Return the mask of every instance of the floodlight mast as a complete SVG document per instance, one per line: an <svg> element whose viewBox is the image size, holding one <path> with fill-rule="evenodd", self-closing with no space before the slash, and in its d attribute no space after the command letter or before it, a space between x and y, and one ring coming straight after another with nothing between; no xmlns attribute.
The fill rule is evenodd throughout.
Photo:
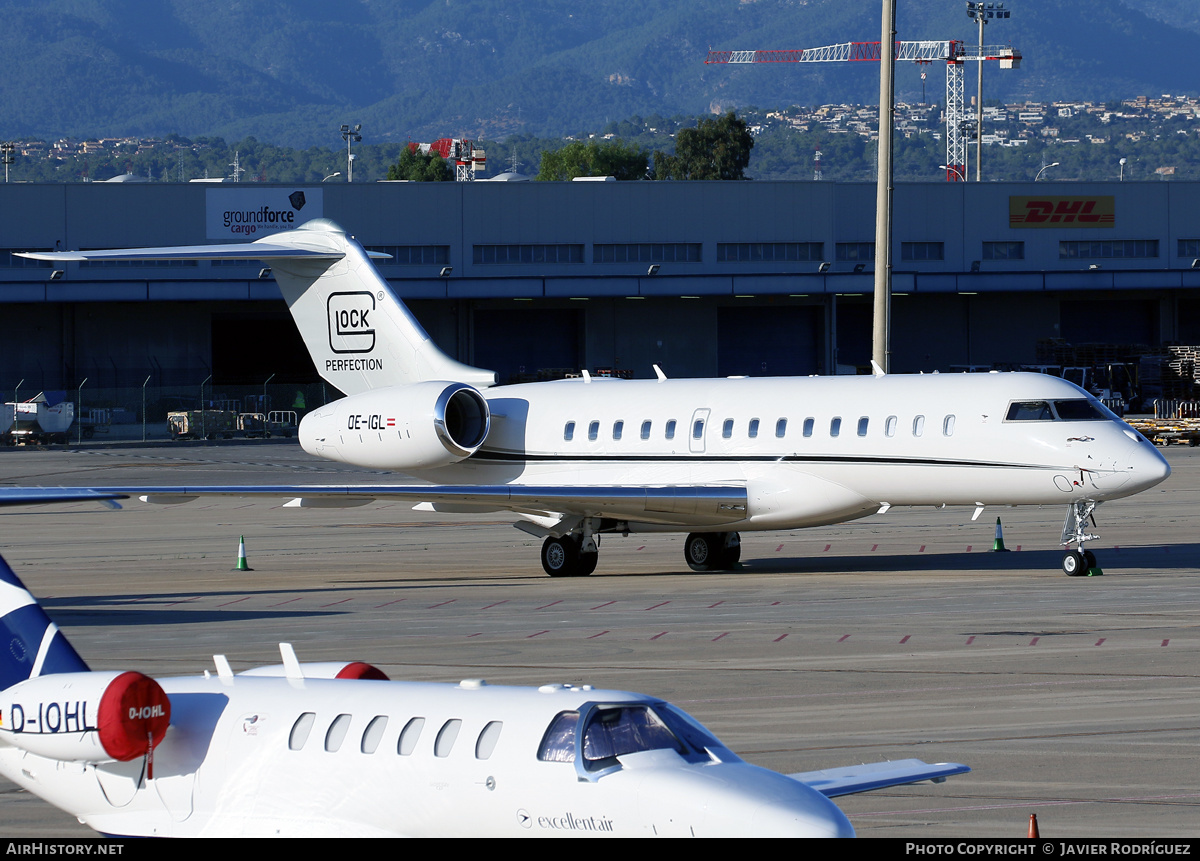
<svg viewBox="0 0 1200 861"><path fill-rule="evenodd" d="M347 145L347 182L353 182L353 164L354 156L352 152L352 144L356 142L361 142L362 138L360 132L362 125L357 123L352 129L348 124L342 124L339 131L343 139Z"/></svg>

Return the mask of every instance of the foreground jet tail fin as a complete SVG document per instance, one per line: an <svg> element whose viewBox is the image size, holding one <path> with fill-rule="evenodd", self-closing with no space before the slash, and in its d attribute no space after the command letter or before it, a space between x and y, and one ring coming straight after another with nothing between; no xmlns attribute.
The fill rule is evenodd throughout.
<svg viewBox="0 0 1200 861"><path fill-rule="evenodd" d="M384 386L403 386L431 380L464 383L481 389L495 384L495 373L460 363L441 351L371 263L372 255L338 225L327 219L313 219L294 230L273 234L249 243L203 246L63 252L29 252L19 256L59 262L94 260L98 261L256 259L268 263L320 376L348 396Z"/></svg>
<svg viewBox="0 0 1200 861"><path fill-rule="evenodd" d="M61 673L87 672L89 668L20 580L5 560L0 557L0 641L5 645L0 651L0 690L5 690L20 682L39 676Z"/></svg>

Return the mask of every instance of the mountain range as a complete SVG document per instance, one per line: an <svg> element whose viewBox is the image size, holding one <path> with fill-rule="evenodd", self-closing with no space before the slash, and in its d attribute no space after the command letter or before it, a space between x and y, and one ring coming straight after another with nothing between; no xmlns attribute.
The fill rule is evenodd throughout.
<svg viewBox="0 0 1200 861"><path fill-rule="evenodd" d="M8 139L181 134L256 138L295 147L340 145L339 125L361 122L365 141L396 142L454 136L500 139L514 135L562 136L587 131L630 116L693 115L744 107L878 102L877 66L866 63L733 66L704 64L708 49L794 48L880 39L879 0L351 0L56 0L0 0L0 47L6 60L0 99L0 136ZM1011 18L988 23L984 42L1017 46L1025 57L1019 71L984 70L985 101L1113 100L1141 95L1196 94L1200 73L1200 5L1191 0L1010 0ZM961 0L898 0L897 38L976 41L978 33ZM897 69L897 99L921 101L920 67L902 63ZM927 67L927 102L944 99L944 74L937 64ZM974 70L967 71L968 99L974 91Z"/></svg>

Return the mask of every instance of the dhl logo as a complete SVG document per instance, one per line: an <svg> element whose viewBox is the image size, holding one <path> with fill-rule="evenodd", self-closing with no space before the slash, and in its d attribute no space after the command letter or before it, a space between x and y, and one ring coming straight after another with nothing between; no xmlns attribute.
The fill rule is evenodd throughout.
<svg viewBox="0 0 1200 861"><path fill-rule="evenodd" d="M1112 228L1115 223L1115 198L1111 196L1079 197L1010 197L1010 228L1042 228L1057 227L1080 228Z"/></svg>

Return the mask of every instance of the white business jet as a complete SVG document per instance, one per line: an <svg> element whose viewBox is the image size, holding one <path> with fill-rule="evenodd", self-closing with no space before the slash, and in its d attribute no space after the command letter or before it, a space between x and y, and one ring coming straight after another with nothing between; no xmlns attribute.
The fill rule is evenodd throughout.
<svg viewBox="0 0 1200 861"><path fill-rule="evenodd" d="M103 833L115 836L328 836L853 836L852 826L829 797L961 774L971 769L957 763L887 762L787 776L743 762L694 719L662 700L634 693L560 684L526 687L490 686L478 679L454 684L391 682L376 668L359 662L300 664L289 644L281 644L282 663L234 674L224 655L215 656L215 673L156 680L137 672L92 672L9 567L0 562L0 774Z"/></svg>
<svg viewBox="0 0 1200 861"><path fill-rule="evenodd" d="M861 518L899 506L973 506L977 518L986 506L1065 504L1063 571L1072 576L1098 571L1094 555L1085 548L1096 505L1153 487L1171 471L1158 450L1088 393L1063 379L1031 373L668 380L656 366L656 380L580 379L496 387L494 373L462 365L440 351L383 279L360 244L329 220L313 220L296 229L244 244L171 248L25 254L53 261L256 258L269 264L321 376L347 395L304 416L298 431L304 450L323 458L378 469L396 469L430 482L427 486L335 486L106 488L165 503L189 501L201 493L289 495L297 507L362 505L376 499L409 500L424 508L450 512L513 511L519 528L544 539L541 564L551 576L589 575L596 567L601 533L686 532L685 559L693 570L729 569L740 560L739 532L819 526Z"/></svg>

